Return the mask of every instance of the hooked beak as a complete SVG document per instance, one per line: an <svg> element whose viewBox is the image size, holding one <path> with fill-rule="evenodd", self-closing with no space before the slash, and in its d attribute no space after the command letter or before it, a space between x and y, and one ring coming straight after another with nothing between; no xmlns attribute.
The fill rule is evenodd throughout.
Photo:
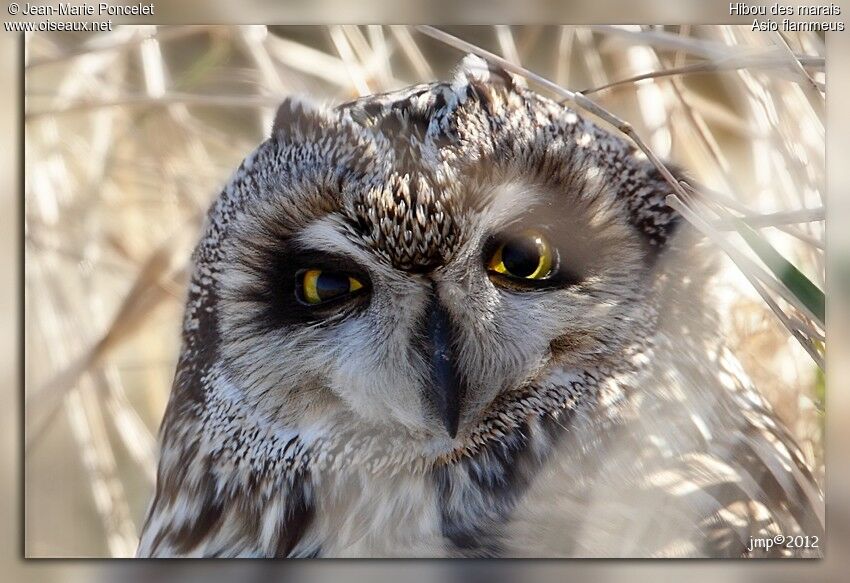
<svg viewBox="0 0 850 583"><path fill-rule="evenodd" d="M454 366L450 317L433 294L427 309L425 328L425 356L430 365L431 381L427 397L451 438L457 437L461 404L465 393L465 387Z"/></svg>

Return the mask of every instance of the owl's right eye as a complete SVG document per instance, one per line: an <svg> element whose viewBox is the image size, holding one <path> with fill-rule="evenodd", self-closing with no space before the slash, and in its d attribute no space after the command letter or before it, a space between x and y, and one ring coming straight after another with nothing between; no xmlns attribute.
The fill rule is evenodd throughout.
<svg viewBox="0 0 850 583"><path fill-rule="evenodd" d="M487 268L492 273L520 280L545 280L551 277L557 266L557 253L542 234L532 231L527 231L518 236L513 237L506 240L496 247L487 262Z"/></svg>
<svg viewBox="0 0 850 583"><path fill-rule="evenodd" d="M296 282L295 293L296 297L301 303L312 306L322 304L354 294L363 289L363 283L355 277L344 273L323 270L314 268L301 270L296 273Z"/></svg>

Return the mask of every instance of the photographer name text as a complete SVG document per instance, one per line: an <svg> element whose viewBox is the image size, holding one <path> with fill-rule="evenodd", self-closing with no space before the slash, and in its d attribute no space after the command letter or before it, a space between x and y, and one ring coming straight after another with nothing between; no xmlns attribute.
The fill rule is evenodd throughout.
<svg viewBox="0 0 850 583"><path fill-rule="evenodd" d="M98 3L74 4L68 2L53 4L20 4L17 13L22 16L96 16L100 17L109 16L150 16L155 14L154 3L141 3L125 5L121 4L113 4L102 2Z"/></svg>

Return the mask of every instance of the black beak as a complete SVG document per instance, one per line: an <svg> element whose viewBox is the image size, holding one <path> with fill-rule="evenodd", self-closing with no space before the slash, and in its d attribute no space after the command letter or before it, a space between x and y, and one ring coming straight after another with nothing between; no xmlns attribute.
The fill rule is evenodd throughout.
<svg viewBox="0 0 850 583"><path fill-rule="evenodd" d="M451 327L451 323L448 315L434 295L427 308L425 327L425 355L430 363L432 381L428 394L428 398L452 439L457 435L461 403L464 396L465 388L454 366Z"/></svg>

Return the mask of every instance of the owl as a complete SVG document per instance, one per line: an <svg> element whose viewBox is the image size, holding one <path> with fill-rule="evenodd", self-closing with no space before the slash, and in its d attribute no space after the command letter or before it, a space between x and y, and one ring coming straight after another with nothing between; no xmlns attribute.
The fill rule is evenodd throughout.
<svg viewBox="0 0 850 583"><path fill-rule="evenodd" d="M196 252L183 325L183 346L163 423L156 490L137 550L140 557L574 557L818 555L818 548L759 547L756 538L823 535L823 498L792 437L762 400L722 341L710 289L718 259L664 202L671 189L657 170L633 145L526 87L521 79L469 55L449 82L422 84L328 108L289 98L279 107L271 136L246 158L211 208Z"/></svg>

